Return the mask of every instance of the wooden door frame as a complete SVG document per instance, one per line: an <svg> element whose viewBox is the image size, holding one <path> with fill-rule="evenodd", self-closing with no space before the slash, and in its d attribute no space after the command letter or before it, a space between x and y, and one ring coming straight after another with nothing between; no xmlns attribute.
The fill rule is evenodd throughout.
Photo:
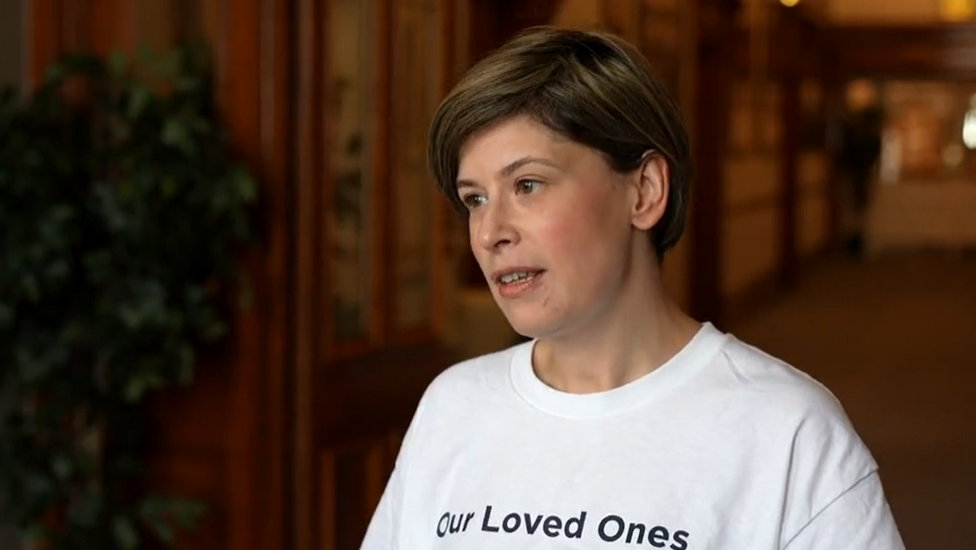
<svg viewBox="0 0 976 550"><path fill-rule="evenodd" d="M770 51L770 73L781 83L782 97L780 112L781 139L779 144L781 193L780 200L780 245L778 267L778 281L780 290L788 290L798 284L802 271L799 237L801 229L797 201L800 195L800 155L802 148L801 135L803 120L801 101L801 85L804 79L812 79L820 83L824 90L830 85L826 69L829 51L822 42L822 23L810 12L775 5L774 12L775 23L772 28L770 42L778 46ZM827 224L835 218L833 201L828 201ZM823 146L829 158L828 163L832 165L832 155L825 142ZM832 179L827 182L828 188L833 188Z"/></svg>
<svg viewBox="0 0 976 550"><path fill-rule="evenodd" d="M439 300L434 298L432 329L401 335L391 320L395 296L390 273L371 273L378 299L371 305L377 325L374 338L356 347L337 346L327 337L333 329L331 294L332 263L326 245L330 238L327 220L332 183L328 182L329 112L321 102L331 93L322 86L329 74L328 3L320 0L299 0L297 68L298 150L295 163L298 168L296 231L298 296L312 296L312 303L298 302L296 380L294 483L296 550L332 549L349 527L337 523L342 516L361 518L362 506L379 499L396 451L394 435L405 430L422 395L433 378L458 359L437 340ZM395 0L376 0L373 22L376 26L371 79L377 92L372 121L373 168L377 202L372 203L375 265L392 266L391 258L396 258L396 214L390 182L394 149L390 127L394 116L393 67L397 16ZM441 0L443 73L439 92L444 92L457 76L459 59L465 49L454 44L457 4L452 0ZM342 457L361 452L365 474L355 503L336 501L340 487L358 479L339 479L337 472ZM435 228L433 262L439 264L445 247L438 234L444 228ZM435 265L432 287L438 287L440 265ZM434 224L443 224L442 211L434 210ZM378 441L384 442L380 451L374 444Z"/></svg>
<svg viewBox="0 0 976 550"><path fill-rule="evenodd" d="M688 226L691 244L689 261L690 273L689 313L697 319L721 322L724 311L721 290L723 260L722 245L723 210L725 192L724 161L728 148L729 110L736 57L735 38L735 26L729 24L739 7L738 0L699 0L696 17L698 42L697 49L698 56L695 101L695 149L693 153L695 172Z"/></svg>

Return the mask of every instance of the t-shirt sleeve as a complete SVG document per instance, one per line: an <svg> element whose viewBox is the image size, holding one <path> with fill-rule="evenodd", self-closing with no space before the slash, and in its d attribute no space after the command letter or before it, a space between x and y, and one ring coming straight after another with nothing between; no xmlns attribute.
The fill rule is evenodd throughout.
<svg viewBox="0 0 976 550"><path fill-rule="evenodd" d="M904 545L885 497L878 473L873 471L831 502L816 515L794 536L785 543L784 550L904 550Z"/></svg>
<svg viewBox="0 0 976 550"><path fill-rule="evenodd" d="M805 396L804 411L793 435L780 547L789 550L903 550L903 546L884 493L877 463L860 437L837 399L825 390Z"/></svg>

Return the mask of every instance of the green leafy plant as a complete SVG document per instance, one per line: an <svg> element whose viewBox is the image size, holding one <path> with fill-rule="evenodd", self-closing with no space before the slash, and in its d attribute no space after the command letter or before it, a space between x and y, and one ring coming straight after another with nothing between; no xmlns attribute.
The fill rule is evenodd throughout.
<svg viewBox="0 0 976 550"><path fill-rule="evenodd" d="M191 528L204 510L203 505L177 496L148 494L141 476L149 434L144 400L149 393L192 383L197 355L227 333L230 293L242 291L235 260L242 248L255 241L250 214L258 190L254 179L230 152L222 129L215 121L209 59L200 49L182 48L161 60L153 73L119 55L106 59L84 55L68 56L52 67L44 83L25 97L7 89L0 99L0 398L8 409L0 427L0 506L35 546L47 550L134 549L153 539L171 544L178 529Z"/></svg>

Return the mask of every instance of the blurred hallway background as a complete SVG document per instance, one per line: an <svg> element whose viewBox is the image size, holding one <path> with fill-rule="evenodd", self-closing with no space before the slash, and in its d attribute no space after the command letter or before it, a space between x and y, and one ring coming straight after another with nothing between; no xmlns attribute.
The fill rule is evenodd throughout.
<svg viewBox="0 0 976 550"><path fill-rule="evenodd" d="M542 24L614 31L637 45L678 100L691 130L696 165L691 216L684 241L664 262L668 290L693 314L804 369L836 393L878 460L894 512L910 550L971 550L976 547L976 162L976 0L0 0L0 83L28 92L42 80L46 67L63 52L166 51L185 39L202 39L214 51L217 112L235 149L259 179L267 240L245 266L255 283L254 306L235 313L230 343L205 361L191 390L166 392L150 400L152 445L148 455L147 486L203 500L212 508L198 531L179 538L179 550L353 550L358 547L420 393L433 376L455 361L510 345L516 338L497 309L467 248L467 234L428 180L422 151L430 115L453 82L478 58L525 27ZM0 509L0 550L20 548Z"/></svg>
<svg viewBox="0 0 976 550"><path fill-rule="evenodd" d="M908 549L971 548L976 537L976 404L973 393L976 382L976 339L976 254L916 252L894 254L863 264L830 259L817 267L795 291L730 328L738 337L796 365L826 385L839 398L880 465L883 482Z"/></svg>

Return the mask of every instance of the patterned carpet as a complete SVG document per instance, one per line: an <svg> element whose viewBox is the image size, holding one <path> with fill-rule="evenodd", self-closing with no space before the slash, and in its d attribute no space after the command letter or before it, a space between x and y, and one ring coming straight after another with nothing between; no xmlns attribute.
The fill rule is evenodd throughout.
<svg viewBox="0 0 976 550"><path fill-rule="evenodd" d="M893 255L860 263L831 259L811 273L796 291L727 330L808 372L828 386L840 400L881 466L881 475L897 521L909 550L976 550L976 288L976 255L927 253Z"/></svg>

